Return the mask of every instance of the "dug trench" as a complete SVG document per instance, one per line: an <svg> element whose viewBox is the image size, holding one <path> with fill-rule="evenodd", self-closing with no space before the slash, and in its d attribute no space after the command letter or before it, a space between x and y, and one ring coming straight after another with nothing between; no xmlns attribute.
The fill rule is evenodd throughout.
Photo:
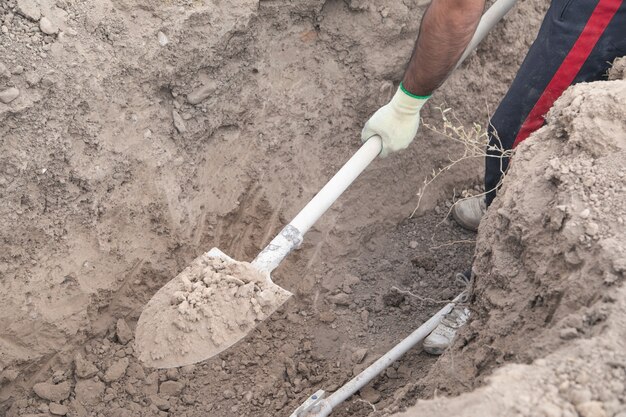
<svg viewBox="0 0 626 417"><path fill-rule="evenodd" d="M455 190L472 189L479 181L481 160L456 165L430 188L416 217L410 218L422 180L464 149L425 128L410 151L374 163L306 237L303 246L276 271L275 281L296 295L241 343L217 357L197 365L165 371L144 368L135 357L132 340L136 319L150 297L201 253L215 246L239 260L250 260L357 148L361 124L391 96L415 39L424 2L393 1L381 7L372 2L306 1L297 3L277 1L195 2L103 1L88 5L63 2L8 2L0 6L4 31L0 38L2 60L0 89L17 88L20 96L0 107L0 160L2 249L0 253L0 413L8 415L218 415L222 416L287 415L316 389L334 390L407 335L460 290L453 277L471 264L475 237L445 218ZM443 391L452 395L475 388L494 367L510 361L527 362L555 351L553 346L525 356L518 340L508 355L498 339L485 341L469 332L440 362L415 348L335 413L359 416L392 412ZM423 115L426 124L440 124L438 105L453 108L461 124L484 123L506 89L537 30L545 3L523 1L433 99ZM57 33L43 34L30 3L57 26ZM476 304L484 313L507 305L490 297L479 297ZM582 403L598 401L593 390L581 393ZM534 302L553 306L554 292ZM579 337L597 328L571 326ZM610 371L620 380L618 357Z"/></svg>

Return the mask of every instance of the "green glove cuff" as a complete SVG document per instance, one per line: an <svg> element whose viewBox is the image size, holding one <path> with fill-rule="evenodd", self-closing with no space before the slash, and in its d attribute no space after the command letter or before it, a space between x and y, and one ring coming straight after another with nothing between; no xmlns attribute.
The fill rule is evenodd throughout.
<svg viewBox="0 0 626 417"><path fill-rule="evenodd" d="M403 92L410 97L417 99L424 100L430 99L429 98L433 95L423 96L416 95L408 91L401 82L399 88L400 86L401 91Z"/></svg>

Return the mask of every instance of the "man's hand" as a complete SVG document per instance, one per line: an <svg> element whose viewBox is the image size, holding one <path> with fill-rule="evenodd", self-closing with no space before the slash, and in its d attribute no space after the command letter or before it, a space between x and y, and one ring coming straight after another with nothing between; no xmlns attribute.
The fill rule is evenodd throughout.
<svg viewBox="0 0 626 417"><path fill-rule="evenodd" d="M380 156L384 157L391 153L407 148L414 138L417 132L420 121L420 110L429 97L424 97L416 96L406 91L401 84L395 95L389 103L378 110L374 114L366 123L361 134L361 138L363 142L375 135L379 135L382 139L383 146Z"/></svg>
<svg viewBox="0 0 626 417"><path fill-rule="evenodd" d="M486 0L432 0L422 19L419 35L411 58L398 91L390 102L377 111L366 124L362 132L362 140L366 140L377 134L383 139L382 157L392 152L405 149L414 138L418 129L420 120L419 112L426 100L444 81L455 66L471 39L480 20Z"/></svg>

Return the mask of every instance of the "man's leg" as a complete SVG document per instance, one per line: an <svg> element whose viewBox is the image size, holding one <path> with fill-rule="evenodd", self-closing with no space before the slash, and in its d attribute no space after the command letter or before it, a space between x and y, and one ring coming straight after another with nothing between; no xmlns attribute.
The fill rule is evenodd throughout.
<svg viewBox="0 0 626 417"><path fill-rule="evenodd" d="M502 157L502 151L511 150L544 124L544 117L553 104L571 84L605 79L610 64L615 58L626 54L626 5L623 0L602 0L596 1L574 0L555 0L546 14L537 38L531 47L509 90L491 119L489 131L490 139L490 148L487 153L485 175L486 205L490 205L496 195L496 191L509 164L509 158Z"/></svg>

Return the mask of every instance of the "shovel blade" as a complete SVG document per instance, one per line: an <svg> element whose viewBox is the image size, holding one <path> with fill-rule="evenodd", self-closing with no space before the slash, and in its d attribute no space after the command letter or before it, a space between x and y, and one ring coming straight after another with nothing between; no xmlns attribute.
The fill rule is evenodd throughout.
<svg viewBox="0 0 626 417"><path fill-rule="evenodd" d="M270 275L256 270L249 264L235 261L217 248L213 249L195 259L192 264L158 291L143 309L135 330L135 349L138 357L145 365L157 368L170 368L188 365L209 359L238 342L283 304L292 294L271 281Z"/></svg>

